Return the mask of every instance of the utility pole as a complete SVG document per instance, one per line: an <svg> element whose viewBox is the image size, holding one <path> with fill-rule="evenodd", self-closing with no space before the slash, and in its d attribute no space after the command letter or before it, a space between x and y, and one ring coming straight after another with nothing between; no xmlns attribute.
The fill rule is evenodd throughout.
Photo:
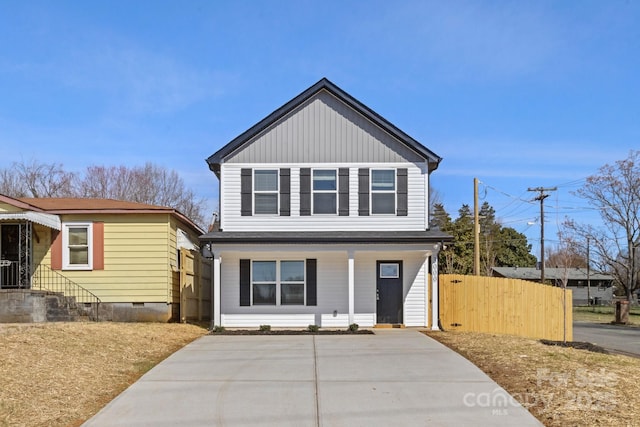
<svg viewBox="0 0 640 427"><path fill-rule="evenodd" d="M480 244L479 240L480 234L479 213L478 192L478 178L474 178L474 275L479 277L480 273Z"/></svg>
<svg viewBox="0 0 640 427"><path fill-rule="evenodd" d="M545 265L544 242L544 200L550 195L544 193L547 191L556 191L557 187L546 188L542 187L538 187L534 188L528 188L528 191L535 192L539 192L538 196L533 199L540 201L540 213L541 235L541 276L540 283L544 283L545 277Z"/></svg>

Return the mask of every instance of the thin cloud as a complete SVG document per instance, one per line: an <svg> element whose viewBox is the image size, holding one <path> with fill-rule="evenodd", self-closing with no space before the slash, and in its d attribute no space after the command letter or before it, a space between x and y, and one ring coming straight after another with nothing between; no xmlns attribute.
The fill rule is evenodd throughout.
<svg viewBox="0 0 640 427"><path fill-rule="evenodd" d="M66 68L59 76L66 85L84 90L91 89L104 93L113 105L138 114L153 113L170 113L184 109L191 105L208 98L218 96L222 93L224 85L221 81L225 78L223 74L195 68L179 62L175 59L134 47L117 47L109 46L86 52L75 52L72 56L73 67Z"/></svg>
<svg viewBox="0 0 640 427"><path fill-rule="evenodd" d="M358 34L368 38L367 44L379 52L385 52L384 59L388 61L390 57L400 57L403 71L410 67L413 72L441 79L471 81L526 76L543 71L550 67L557 70L560 63L565 63L572 35L563 33L563 27L552 11L534 3L423 2L389 3L384 12L377 10L378 19L365 20L352 28L352 35Z"/></svg>

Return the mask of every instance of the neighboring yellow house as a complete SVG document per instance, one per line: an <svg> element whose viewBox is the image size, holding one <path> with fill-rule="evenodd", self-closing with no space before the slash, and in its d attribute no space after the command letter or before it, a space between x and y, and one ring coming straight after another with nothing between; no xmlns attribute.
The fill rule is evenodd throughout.
<svg viewBox="0 0 640 427"><path fill-rule="evenodd" d="M185 285L194 286L185 279L195 273L181 268L181 262L188 261L190 265L199 258L197 242L203 231L179 211L171 208L107 199L59 198L11 198L0 194L0 320L7 321L28 303L1 303L11 298L3 292L23 292L49 291L72 296L88 310L93 307L93 296L99 300L99 320L132 321L168 321L187 317L180 313L181 291ZM200 317L210 311L199 302ZM190 297L203 291L191 289Z"/></svg>

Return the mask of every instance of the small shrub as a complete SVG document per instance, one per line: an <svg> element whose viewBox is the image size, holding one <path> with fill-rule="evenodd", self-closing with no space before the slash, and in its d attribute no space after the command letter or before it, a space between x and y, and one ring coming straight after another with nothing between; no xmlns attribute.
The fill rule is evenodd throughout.
<svg viewBox="0 0 640 427"><path fill-rule="evenodd" d="M349 325L348 330L350 332L354 332L358 331L359 327L359 325L355 323L353 323Z"/></svg>
<svg viewBox="0 0 640 427"><path fill-rule="evenodd" d="M265 332L271 331L271 326L269 325L260 325L259 328L260 331Z"/></svg>
<svg viewBox="0 0 640 427"><path fill-rule="evenodd" d="M308 329L309 332L318 332L319 330L319 326L317 325L309 325L307 329Z"/></svg>
<svg viewBox="0 0 640 427"><path fill-rule="evenodd" d="M219 325L215 325L211 330L212 333L222 333L226 330L225 329L224 327Z"/></svg>

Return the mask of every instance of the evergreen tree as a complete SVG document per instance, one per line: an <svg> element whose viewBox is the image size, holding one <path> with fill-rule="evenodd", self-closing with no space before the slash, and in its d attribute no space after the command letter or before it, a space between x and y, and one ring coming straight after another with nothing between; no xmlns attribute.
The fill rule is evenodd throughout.
<svg viewBox="0 0 640 427"><path fill-rule="evenodd" d="M526 236L509 227L503 227L496 218L494 208L484 201L479 212L480 232L480 275L491 275L491 267L504 267L508 266L529 267L535 266L537 258L530 253L532 247L528 242ZM439 271L444 274L473 274L474 258L474 220L471 208L465 204L458 210L458 218L453 221L442 204L435 204L432 220L432 225L453 236L453 243L440 253L439 264Z"/></svg>

